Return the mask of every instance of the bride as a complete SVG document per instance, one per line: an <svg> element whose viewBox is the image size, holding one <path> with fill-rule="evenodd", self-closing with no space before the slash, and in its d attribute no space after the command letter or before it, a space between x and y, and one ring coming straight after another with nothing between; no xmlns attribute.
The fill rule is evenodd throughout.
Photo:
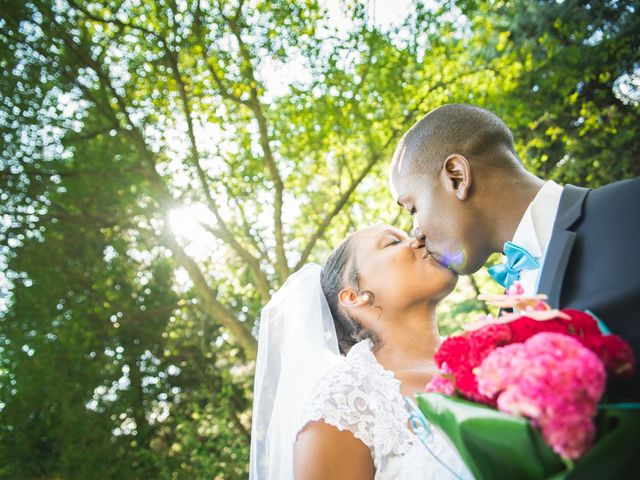
<svg viewBox="0 0 640 480"><path fill-rule="evenodd" d="M415 431L403 398L421 391L436 371L432 358L440 343L435 316L436 305L455 287L457 276L437 263L423 247L417 247L404 232L386 225L376 225L357 232L345 240L331 255L324 266L309 264L291 276L262 311L255 381L250 474L252 480L298 479L425 479L472 478L457 454L440 433L428 425L421 432Z"/></svg>

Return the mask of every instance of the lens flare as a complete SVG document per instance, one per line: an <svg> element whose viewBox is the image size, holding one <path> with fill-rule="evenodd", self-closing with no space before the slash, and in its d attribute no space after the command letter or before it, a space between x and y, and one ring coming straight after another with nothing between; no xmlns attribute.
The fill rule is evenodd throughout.
<svg viewBox="0 0 640 480"><path fill-rule="evenodd" d="M448 268L453 269L451 270L457 271L464 264L465 258L465 253L461 250L454 252L448 252L444 253L441 257L441 264Z"/></svg>

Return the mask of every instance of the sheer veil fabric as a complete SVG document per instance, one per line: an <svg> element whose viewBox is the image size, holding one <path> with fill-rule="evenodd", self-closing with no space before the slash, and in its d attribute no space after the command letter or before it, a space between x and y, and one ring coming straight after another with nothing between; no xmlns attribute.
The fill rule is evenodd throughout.
<svg viewBox="0 0 640 480"><path fill-rule="evenodd" d="M260 320L258 350L255 377L251 443L250 480L284 480L293 479L293 444L301 422L307 398L314 386L325 373L344 359L340 354L333 320L320 284L321 265L311 263L306 265L288 278L284 285L277 291L262 311Z"/></svg>

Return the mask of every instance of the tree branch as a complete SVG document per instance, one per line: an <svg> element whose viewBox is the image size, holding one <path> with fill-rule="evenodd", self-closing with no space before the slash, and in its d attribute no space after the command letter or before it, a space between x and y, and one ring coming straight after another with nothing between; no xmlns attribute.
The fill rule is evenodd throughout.
<svg viewBox="0 0 640 480"><path fill-rule="evenodd" d="M241 55L244 61L244 69L250 88L250 100L242 103L251 109L258 123L260 143L268 170L274 185L274 223L276 247L276 268L283 280L289 275L290 271L284 247L284 230L282 220L283 198L284 185L270 146L270 138L267 119L258 96L257 84L252 63L253 59L243 39L239 25L241 4L233 19L228 18L224 13L221 5L219 4L220 13L227 23L238 43Z"/></svg>
<svg viewBox="0 0 640 480"><path fill-rule="evenodd" d="M173 74L179 89L183 111L187 124L187 129L190 142L192 160L195 167L208 204L213 212L220 227L220 230L208 229L215 235L227 243L249 266L257 288L260 294L266 302L270 298L269 289L269 284L265 274L261 271L259 260L255 257L238 242L220 214L217 204L211 192L208 181L207 175L201 165L199 150L197 146L193 125L191 107L185 83L179 67L178 60L174 53L168 50L167 55Z"/></svg>
<svg viewBox="0 0 640 480"><path fill-rule="evenodd" d="M250 269L254 278L256 288L265 302L266 303L270 298L270 286L266 276L260 267L259 261L249 253L237 242L232 233L221 229L216 229L213 227L204 223L200 222L200 225L215 236L229 244L233 249L248 266Z"/></svg>
<svg viewBox="0 0 640 480"><path fill-rule="evenodd" d="M80 5L74 0L68 0L69 4L84 14L88 19L101 23L111 25L116 25L122 28L126 28L138 30L148 35L153 36L159 40L165 41L160 35L152 30L133 24L122 21L114 17L114 18L105 19L93 14L86 8Z"/></svg>
<svg viewBox="0 0 640 480"><path fill-rule="evenodd" d="M238 199L238 197L232 194L231 189L227 182L220 182L225 190L228 196L234 204L236 208L240 213L242 226L244 233L248 239L255 239L254 246L258 253L260 259L267 261L270 260L267 254L267 249L262 238L258 232L252 233L250 225L244 208L242 204Z"/></svg>
<svg viewBox="0 0 640 480"><path fill-rule="evenodd" d="M185 268L194 284L195 291L197 292L205 311L210 314L229 331L244 350L249 358L255 359L257 352L257 341L253 336L250 329L246 324L239 322L234 314L228 310L217 298L217 293L208 284L202 272L194 260L186 254L184 250L178 243L173 235L169 231L166 225L163 236L164 242L172 252L178 264Z"/></svg>

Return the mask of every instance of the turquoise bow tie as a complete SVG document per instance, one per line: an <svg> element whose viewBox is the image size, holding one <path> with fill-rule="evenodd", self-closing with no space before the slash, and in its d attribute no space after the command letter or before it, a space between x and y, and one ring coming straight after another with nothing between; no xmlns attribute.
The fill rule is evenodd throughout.
<svg viewBox="0 0 640 480"><path fill-rule="evenodd" d="M494 266L488 269L489 275L497 282L505 288L509 288L515 281L519 280L521 270L531 270L539 268L539 262L525 249L511 242L504 243L504 253L506 257L506 263Z"/></svg>

